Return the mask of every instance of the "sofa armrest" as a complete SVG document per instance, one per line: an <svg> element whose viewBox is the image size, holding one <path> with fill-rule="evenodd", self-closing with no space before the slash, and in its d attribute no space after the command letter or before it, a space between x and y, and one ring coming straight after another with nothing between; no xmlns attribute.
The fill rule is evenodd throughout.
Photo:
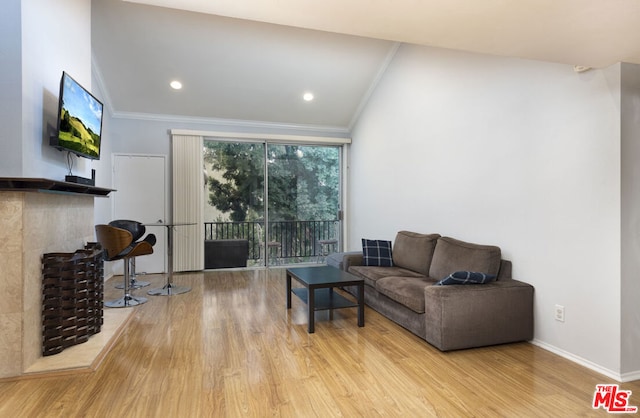
<svg viewBox="0 0 640 418"><path fill-rule="evenodd" d="M348 271L351 266L359 266L363 265L363 256L361 251L359 252L352 252L344 253L343 263L343 267L344 271Z"/></svg>
<svg viewBox="0 0 640 418"><path fill-rule="evenodd" d="M340 252L338 253L333 253L329 254L326 258L327 265L340 269L344 271L348 271L348 268L352 265L358 265L362 263L362 252Z"/></svg>
<svg viewBox="0 0 640 418"><path fill-rule="evenodd" d="M426 340L443 351L529 340L533 339L533 286L513 279L503 280L481 285L467 285L429 286L425 288L425 302Z"/></svg>

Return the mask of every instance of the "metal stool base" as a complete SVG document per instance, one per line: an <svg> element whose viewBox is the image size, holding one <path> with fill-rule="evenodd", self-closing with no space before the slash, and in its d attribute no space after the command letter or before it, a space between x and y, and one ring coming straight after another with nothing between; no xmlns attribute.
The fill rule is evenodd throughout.
<svg viewBox="0 0 640 418"><path fill-rule="evenodd" d="M167 296L180 294L188 292L191 290L189 287L176 286L170 285L166 285L162 288L151 289L147 293L148 295L157 296Z"/></svg>
<svg viewBox="0 0 640 418"><path fill-rule="evenodd" d="M142 297L125 296L121 298L113 301L104 302L104 307L115 308L130 307L139 305L147 302L148 298Z"/></svg>
<svg viewBox="0 0 640 418"><path fill-rule="evenodd" d="M150 283L151 282L135 280L135 279L130 281L129 288L132 289L138 289L142 287L145 287L150 285ZM118 284L114 286L114 288L119 289L124 289L124 284Z"/></svg>

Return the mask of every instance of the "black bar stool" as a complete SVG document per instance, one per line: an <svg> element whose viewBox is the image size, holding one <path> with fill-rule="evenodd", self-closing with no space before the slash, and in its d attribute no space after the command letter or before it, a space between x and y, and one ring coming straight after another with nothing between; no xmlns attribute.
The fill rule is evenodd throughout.
<svg viewBox="0 0 640 418"><path fill-rule="evenodd" d="M146 227L141 222L130 220L121 219L119 220L110 221L109 225L129 231L133 235L133 240L136 244L142 238L146 231ZM132 289L136 289L150 285L150 282L146 281L137 280L137 275L135 261L135 257L129 258L130 268L130 278L129 287ZM154 234L149 234L143 239L153 246L156 242L156 238ZM114 287L120 289L124 289L124 284L119 284Z"/></svg>
<svg viewBox="0 0 640 418"><path fill-rule="evenodd" d="M146 241L134 242L132 233L127 230L108 225L96 225L95 228L97 240L103 248L106 261L111 261L124 260L124 293L123 297L116 300L105 302L103 306L115 308L134 306L147 302L148 299L144 297L135 297L131 295L129 286L130 280L130 259L138 256L152 254L154 249L151 244Z"/></svg>

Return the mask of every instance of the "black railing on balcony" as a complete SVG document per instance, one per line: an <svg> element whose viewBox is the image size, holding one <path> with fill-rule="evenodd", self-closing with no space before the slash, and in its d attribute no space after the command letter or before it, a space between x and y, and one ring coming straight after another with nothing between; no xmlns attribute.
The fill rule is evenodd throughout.
<svg viewBox="0 0 640 418"><path fill-rule="evenodd" d="M328 221L273 221L268 224L269 235L266 241L273 244L270 248L273 253L267 255L281 259L288 259L292 261L307 261L319 255L322 250L319 243L320 240L338 239L339 220L330 220ZM258 260L264 257L264 248L261 243L264 232L264 222L205 222L205 240L232 239L246 239L249 243L249 260Z"/></svg>

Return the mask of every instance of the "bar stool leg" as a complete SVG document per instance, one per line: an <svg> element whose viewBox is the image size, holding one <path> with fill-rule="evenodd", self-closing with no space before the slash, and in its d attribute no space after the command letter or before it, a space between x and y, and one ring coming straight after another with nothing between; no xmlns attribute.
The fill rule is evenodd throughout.
<svg viewBox="0 0 640 418"><path fill-rule="evenodd" d="M135 264L135 257L129 258L131 267L130 270L130 276L129 287L132 289L138 289L142 287L149 286L151 282L145 281L141 281L136 279L137 276ZM115 285L115 289L124 289L124 283Z"/></svg>
<svg viewBox="0 0 640 418"><path fill-rule="evenodd" d="M124 262L124 277L123 281L124 295L122 298L116 300L105 302L104 306L112 308L116 308L136 306L147 302L149 300L144 297L135 297L131 295L129 286L130 282L130 268L129 259L125 257Z"/></svg>

